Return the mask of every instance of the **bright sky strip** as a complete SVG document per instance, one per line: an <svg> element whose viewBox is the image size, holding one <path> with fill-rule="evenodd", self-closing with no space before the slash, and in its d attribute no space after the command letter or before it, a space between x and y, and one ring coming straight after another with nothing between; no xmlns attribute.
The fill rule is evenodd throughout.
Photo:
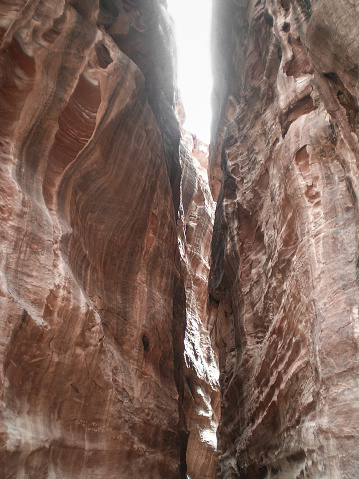
<svg viewBox="0 0 359 479"><path fill-rule="evenodd" d="M209 143L210 133L211 112L210 101L212 86L212 81L210 61L210 38L211 4L210 0L168 0L168 10L174 19L176 32L178 55L178 84L181 94L186 114L185 128L207 143Z"/></svg>

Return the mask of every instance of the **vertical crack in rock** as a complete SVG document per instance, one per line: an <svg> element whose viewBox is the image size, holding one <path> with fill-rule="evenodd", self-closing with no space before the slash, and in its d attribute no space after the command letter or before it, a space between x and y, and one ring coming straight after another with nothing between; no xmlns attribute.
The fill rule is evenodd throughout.
<svg viewBox="0 0 359 479"><path fill-rule="evenodd" d="M359 391L357 382L358 360L358 204L358 66L359 52L358 31L359 9L358 2L285 0L222 2L215 0L213 24L214 86L214 108L213 139L210 154L210 179L212 192L218 200L213 235L210 280L210 307L214 322L214 340L219 352L221 398L221 418L218 431L219 448L217 478L353 478L357 476L359 457L356 445L358 434Z"/></svg>

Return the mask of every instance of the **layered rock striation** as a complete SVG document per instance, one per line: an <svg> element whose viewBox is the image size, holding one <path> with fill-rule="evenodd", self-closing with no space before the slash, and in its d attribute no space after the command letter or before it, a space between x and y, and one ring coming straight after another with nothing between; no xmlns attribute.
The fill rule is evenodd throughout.
<svg viewBox="0 0 359 479"><path fill-rule="evenodd" d="M241 1L215 1L213 21L215 78L214 95L214 136L210 158L210 177L212 192L218 200L213 237L210 282L212 314L216 316L215 339L219 352L222 405L219 432L219 454L217 478L354 478L358 476L359 456L357 445L359 432L358 333L359 316L358 209L359 179L358 164L359 4L351 0L291 0Z"/></svg>
<svg viewBox="0 0 359 479"><path fill-rule="evenodd" d="M359 329L358 164L359 5L353 0L318 0L214 1L213 48L215 70L213 140L210 150L210 187L217 206L213 227L214 206L206 180L207 147L182 130L176 114L175 43L164 0L121 0L35 0L0 1L0 238L0 363L0 478L172 478L213 479L217 467L217 478L356 478L359 462L356 444L359 436L358 333ZM221 402L218 387L217 351L219 360Z"/></svg>
<svg viewBox="0 0 359 479"><path fill-rule="evenodd" d="M182 478L186 477L186 447L188 432L183 406L184 401L193 409L184 370L196 371L184 361L186 306L204 300L192 325L202 344L196 345L197 353L204 355L207 370L215 360L204 321L212 206L209 196L186 156L181 190L186 206L180 206L181 161L179 156L180 130L175 111L174 41L171 22L162 1L90 1L0 1L1 50L0 55L0 199L1 233L0 262L1 333L0 474L2 478ZM184 224L191 224L193 210L198 233L185 255L179 247L177 217L184 213ZM217 385L203 373L200 378L207 395L193 401L206 401ZM213 411L203 421L203 428L211 428ZM200 265L202 249L206 249L206 264ZM186 332L187 344L195 341ZM198 203L204 194L206 206ZM202 437L196 433L199 448Z"/></svg>

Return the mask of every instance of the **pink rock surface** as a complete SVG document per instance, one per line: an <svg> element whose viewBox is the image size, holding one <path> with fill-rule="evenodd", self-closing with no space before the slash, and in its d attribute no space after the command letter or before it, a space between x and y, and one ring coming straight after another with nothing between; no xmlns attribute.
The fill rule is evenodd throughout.
<svg viewBox="0 0 359 479"><path fill-rule="evenodd" d="M266 2L214 2L215 59L217 66L215 86L214 142L211 147L210 176L212 191L216 195L220 189L214 227L210 284L212 298L211 311L216 316L215 337L219 353L222 404L219 437L218 478L354 478L358 477L359 457L357 445L359 432L358 333L359 276L358 269L358 118L359 4L353 1L270 0Z"/></svg>
<svg viewBox="0 0 359 479"><path fill-rule="evenodd" d="M1 333L0 478L21 478L184 478L187 431L182 407L184 386L183 351L186 306L176 221L179 193L180 170L178 158L179 130L174 111L173 67L170 61L171 34L166 12L160 2L106 1L97 2L37 1L0 2L1 47L0 94L1 115L0 124L0 208L1 226L0 269ZM154 58L155 49L162 54Z"/></svg>

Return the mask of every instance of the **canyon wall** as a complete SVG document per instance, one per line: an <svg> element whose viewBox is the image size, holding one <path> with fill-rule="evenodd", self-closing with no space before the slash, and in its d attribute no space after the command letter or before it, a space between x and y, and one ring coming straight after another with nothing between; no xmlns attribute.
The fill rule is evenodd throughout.
<svg viewBox="0 0 359 479"><path fill-rule="evenodd" d="M358 477L359 461L358 441L359 431L359 309L358 210L359 176L358 165L359 3L353 0L302 0L230 1L214 0L213 25L214 91L213 139L210 157L210 179L212 192L218 200L213 236L210 281L211 313L215 318L214 334L219 353L222 406L218 435L219 441L218 478L320 478L333 479Z"/></svg>
<svg viewBox="0 0 359 479"><path fill-rule="evenodd" d="M218 394L215 356L210 346L206 310L209 246L213 220L213 206L207 188L194 169L191 153L180 159L180 127L175 111L176 93L172 23L161 0L91 0L17 0L13 2L0 1L1 50L0 55L0 214L1 220L0 273L1 329L0 348L0 478L85 478L186 478L186 439L214 465L215 449L203 433L208 430L213 434L218 406L212 396ZM192 479L210 479L200 462L190 458ZM186 307L204 299L200 312L186 312ZM190 246L183 232L188 225L196 234ZM184 332L191 315L192 331ZM184 361L185 335L187 355Z"/></svg>
<svg viewBox="0 0 359 479"><path fill-rule="evenodd" d="M181 146L181 157L183 161L182 191L182 201L183 211L179 225L179 229L185 266L186 314L186 326L184 346L185 374L184 409L189 431L187 454L188 475L193 479L214 479L217 459L217 441L216 434L220 412L218 373L218 361L216 351L211 339L214 317L208 315L208 286L209 266L215 205L209 189L207 169L208 165L208 146L183 131Z"/></svg>
<svg viewBox="0 0 359 479"><path fill-rule="evenodd" d="M359 465L357 446L359 431L359 302L358 193L359 4L354 0L213 0L214 115L209 164L210 185L217 212L206 181L207 147L180 128L176 107L175 38L164 0L141 0L0 0L0 304L0 479L91 478L205 479L262 478L356 478ZM221 402L218 387L217 352L219 357Z"/></svg>

